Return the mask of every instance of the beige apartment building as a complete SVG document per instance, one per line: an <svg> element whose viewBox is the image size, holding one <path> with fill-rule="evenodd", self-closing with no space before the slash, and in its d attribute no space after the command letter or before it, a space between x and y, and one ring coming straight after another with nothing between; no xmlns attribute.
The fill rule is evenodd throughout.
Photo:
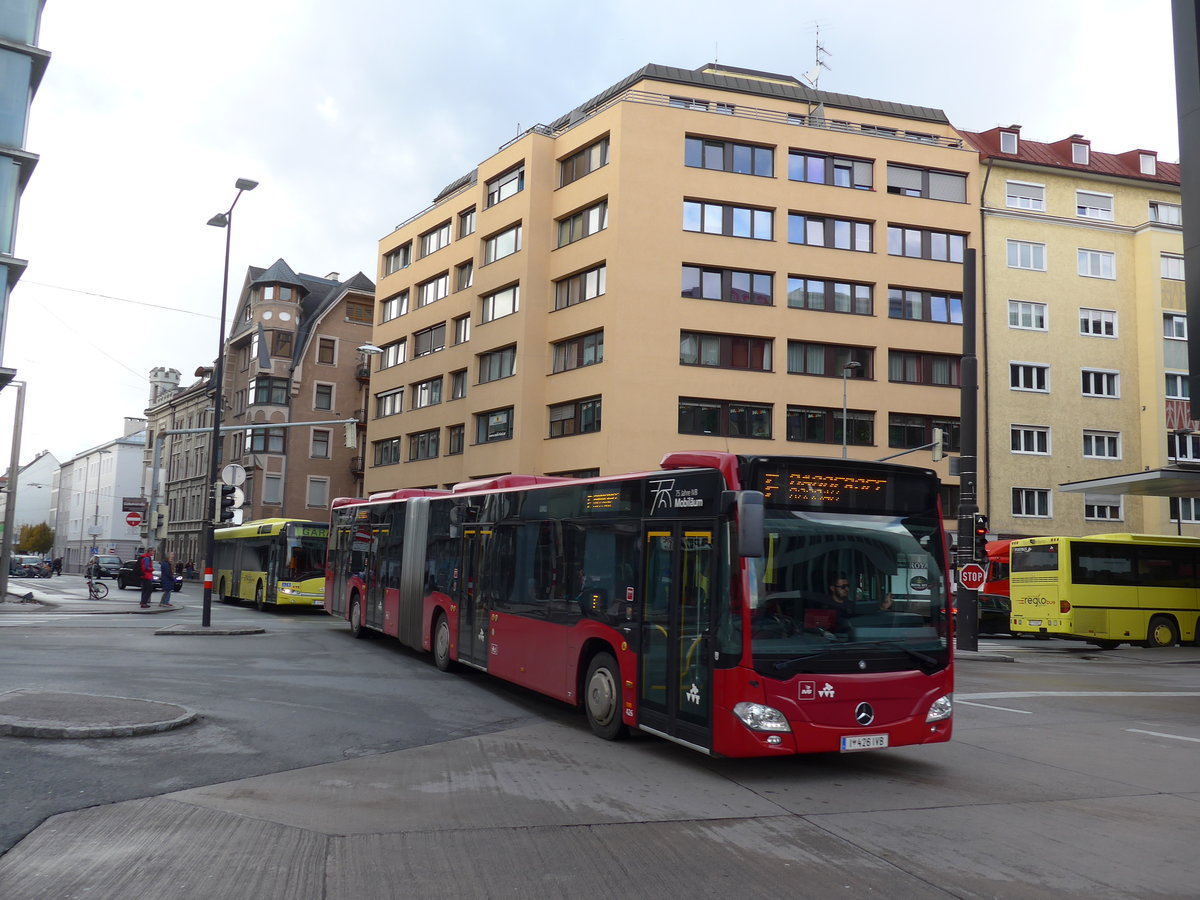
<svg viewBox="0 0 1200 900"><path fill-rule="evenodd" d="M987 443L989 464L980 486L980 507L989 513L991 531L1002 537L1106 532L1195 533L1200 514L1195 501L1104 493L1070 493L1057 490L1060 484L1115 477L1172 463L1200 460L1200 441L1187 412L1187 356L1179 166L1158 160L1155 151L1098 152L1078 134L1050 144L1025 139L1018 126L964 134L979 150L983 168L981 276L985 299ZM1174 520L1179 502L1183 503L1182 527Z"/></svg>
<svg viewBox="0 0 1200 900"><path fill-rule="evenodd" d="M939 110L815 91L791 77L711 65L694 71L650 64L548 125L535 127L508 143L380 241L379 287L368 433L366 491L439 486L496 474L607 474L652 469L667 451L697 449L878 459L927 444L938 427L946 432L951 453L959 448L962 255L978 227L979 160ZM957 504L957 480L923 448L898 460L936 468L947 481L947 516Z"/></svg>

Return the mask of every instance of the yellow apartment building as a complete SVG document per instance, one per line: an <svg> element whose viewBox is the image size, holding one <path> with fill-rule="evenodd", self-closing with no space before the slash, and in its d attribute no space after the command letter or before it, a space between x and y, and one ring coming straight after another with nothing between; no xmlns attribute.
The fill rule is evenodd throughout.
<svg viewBox="0 0 1200 900"><path fill-rule="evenodd" d="M667 451L699 449L880 458L927 444L943 428L951 453L958 449L962 255L978 226L979 160L939 110L815 91L791 77L714 65L693 71L649 64L547 126L536 126L505 145L381 240L368 429L366 491L438 486L505 473L585 475L652 470ZM937 468L946 480L946 515L957 507L956 479L923 448L897 460Z"/></svg>
<svg viewBox="0 0 1200 900"><path fill-rule="evenodd" d="M1118 476L1171 463L1200 460L1200 436L1194 435L1186 407L1187 367L1179 165L1159 161L1153 151L1137 150L1116 154L1095 151L1081 134L1049 144L1028 140L1014 126L963 135L979 149L982 166L981 232L986 360L982 367L989 466L980 483L980 507L989 514L991 531L1003 537L1124 531L1175 534L1177 504L1183 502L1182 529L1200 521L1200 508L1191 500L1058 492L1059 484Z"/></svg>

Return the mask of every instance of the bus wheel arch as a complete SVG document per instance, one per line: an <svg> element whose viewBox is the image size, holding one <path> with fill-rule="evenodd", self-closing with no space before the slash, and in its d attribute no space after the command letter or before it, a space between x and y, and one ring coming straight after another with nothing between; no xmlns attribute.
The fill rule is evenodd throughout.
<svg viewBox="0 0 1200 900"><path fill-rule="evenodd" d="M431 634L431 644L435 665L443 672L451 670L453 663L451 656L451 638L448 618L443 610L437 609L434 614L434 619Z"/></svg>
<svg viewBox="0 0 1200 900"><path fill-rule="evenodd" d="M367 632L363 624L362 617L362 606L360 596L356 591L351 597L349 619L352 636L357 639L361 639L367 637Z"/></svg>
<svg viewBox="0 0 1200 900"><path fill-rule="evenodd" d="M581 687L580 697L590 727L596 735L606 740L617 740L624 736L627 730L623 720L623 693L620 669L616 657L607 645L601 644L602 649L598 649L591 653Z"/></svg>
<svg viewBox="0 0 1200 900"><path fill-rule="evenodd" d="M1143 646L1150 647L1168 647L1178 645L1180 638L1180 633L1178 625L1172 617L1165 615L1156 615L1151 618L1148 628L1147 638Z"/></svg>

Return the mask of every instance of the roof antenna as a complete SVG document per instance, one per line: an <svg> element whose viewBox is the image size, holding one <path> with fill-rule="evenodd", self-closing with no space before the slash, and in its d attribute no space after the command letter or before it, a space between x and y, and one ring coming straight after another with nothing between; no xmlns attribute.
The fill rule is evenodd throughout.
<svg viewBox="0 0 1200 900"><path fill-rule="evenodd" d="M824 61L823 56L828 56L832 55L820 44L820 23L814 23L816 28L815 51L815 58L814 67L801 77L816 91L818 88L818 84L822 69L826 69L832 71L830 66Z"/></svg>

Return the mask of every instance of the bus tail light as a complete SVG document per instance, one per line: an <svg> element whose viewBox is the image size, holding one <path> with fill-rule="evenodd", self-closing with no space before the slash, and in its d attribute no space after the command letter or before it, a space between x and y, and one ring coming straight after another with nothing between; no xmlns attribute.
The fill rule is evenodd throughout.
<svg viewBox="0 0 1200 900"><path fill-rule="evenodd" d="M947 694L934 701L931 705L926 718L927 723L942 721L949 718L952 714L952 694Z"/></svg>
<svg viewBox="0 0 1200 900"><path fill-rule="evenodd" d="M791 728L785 716L776 709L762 704L750 702L739 702L734 706L733 711L740 721L753 731L770 732L790 732Z"/></svg>
<svg viewBox="0 0 1200 900"><path fill-rule="evenodd" d="M1060 613L1063 614L1069 613L1071 610L1071 605L1068 601L1064 600L1060 600Z"/></svg>

